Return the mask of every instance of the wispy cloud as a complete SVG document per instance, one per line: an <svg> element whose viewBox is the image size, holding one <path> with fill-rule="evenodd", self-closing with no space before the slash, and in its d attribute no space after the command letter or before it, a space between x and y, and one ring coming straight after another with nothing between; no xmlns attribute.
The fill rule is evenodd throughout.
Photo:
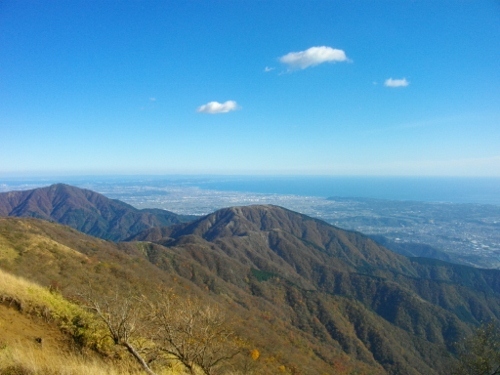
<svg viewBox="0 0 500 375"><path fill-rule="evenodd" d="M274 67L270 67L266 66L264 70L265 73L270 72L276 69Z"/></svg>
<svg viewBox="0 0 500 375"><path fill-rule="evenodd" d="M326 46L319 46L315 47L312 47L306 50L297 52L291 52L279 58L279 61L284 64L288 65L290 69L304 69L324 63L330 62L344 62L349 61L344 51Z"/></svg>
<svg viewBox="0 0 500 375"><path fill-rule="evenodd" d="M234 101L230 100L223 103L221 103L214 101L208 103L201 106L197 108L197 112L201 113L214 114L226 113L232 111L238 110L242 108Z"/></svg>
<svg viewBox="0 0 500 375"><path fill-rule="evenodd" d="M390 78L386 80L385 79L384 85L387 87L393 88L404 87L408 86L411 83L405 79L407 78L397 79Z"/></svg>

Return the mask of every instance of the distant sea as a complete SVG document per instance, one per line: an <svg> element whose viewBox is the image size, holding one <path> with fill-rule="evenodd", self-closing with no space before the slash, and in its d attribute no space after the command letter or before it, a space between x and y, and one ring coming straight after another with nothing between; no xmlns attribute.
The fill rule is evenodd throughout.
<svg viewBox="0 0 500 375"><path fill-rule="evenodd" d="M461 178L427 177L423 178L413 177L308 177L269 177L265 176L253 177L244 176L240 177L227 177L216 176L200 178L195 185L201 188L214 190L262 193L287 194L306 196L358 198L370 198L394 200L405 200L435 202L491 204L500 205L500 178Z"/></svg>
<svg viewBox="0 0 500 375"><path fill-rule="evenodd" d="M27 189L40 186L44 186L57 182L62 182L82 187L119 185L124 186L139 186L164 187L168 186L193 187L208 190L290 195L323 197L367 198L437 202L491 204L500 205L500 178L424 177L340 177L306 176L273 177L269 176L209 176L174 175L170 176L110 176L58 177L36 178L0 178L0 191L7 191L10 186Z"/></svg>

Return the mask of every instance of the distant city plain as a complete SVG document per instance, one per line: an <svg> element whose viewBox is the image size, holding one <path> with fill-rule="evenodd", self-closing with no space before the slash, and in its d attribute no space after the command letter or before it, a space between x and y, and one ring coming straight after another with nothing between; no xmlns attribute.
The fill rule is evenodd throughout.
<svg viewBox="0 0 500 375"><path fill-rule="evenodd" d="M500 178L458 178L345 177L198 176L98 176L94 177L65 177L0 179L0 191L25 190L61 182L92 190L114 199L118 199L138 208L161 208L180 214L205 215L224 207L257 204L275 204L320 219L344 229L354 230L373 236L382 236L388 240L385 245L395 250L413 248L415 244L430 246L431 252L442 259L484 268L500 268ZM440 252L448 254L444 259Z"/></svg>

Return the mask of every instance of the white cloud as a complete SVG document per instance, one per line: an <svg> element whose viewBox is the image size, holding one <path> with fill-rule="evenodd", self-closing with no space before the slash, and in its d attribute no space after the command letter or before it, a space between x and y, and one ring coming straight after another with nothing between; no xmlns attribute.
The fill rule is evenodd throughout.
<svg viewBox="0 0 500 375"><path fill-rule="evenodd" d="M270 72L276 69L274 67L270 67L266 66L264 70L265 73Z"/></svg>
<svg viewBox="0 0 500 375"><path fill-rule="evenodd" d="M292 69L302 69L328 62L340 62L349 61L344 51L325 46L318 46L316 47L312 47L304 51L296 52L291 52L281 57L279 61L287 65Z"/></svg>
<svg viewBox="0 0 500 375"><path fill-rule="evenodd" d="M197 112L202 113L214 114L225 113L237 110L241 108L235 101L230 100L223 103L221 103L214 101L208 103L201 106L197 108Z"/></svg>
<svg viewBox="0 0 500 375"><path fill-rule="evenodd" d="M405 87L409 85L409 81L406 80L406 78L398 79L388 78L384 83L385 86L388 87L394 88L401 87Z"/></svg>

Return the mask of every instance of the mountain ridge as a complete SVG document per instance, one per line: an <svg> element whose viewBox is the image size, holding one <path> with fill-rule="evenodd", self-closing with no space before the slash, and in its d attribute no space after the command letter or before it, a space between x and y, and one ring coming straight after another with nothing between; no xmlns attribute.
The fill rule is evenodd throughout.
<svg viewBox="0 0 500 375"><path fill-rule="evenodd" d="M50 235L50 240L37 241L36 247L27 242L29 249L40 251L49 263L54 261L53 256L42 252L54 250L53 239L62 238L63 245L76 249L90 259L82 260L72 253L59 253L61 259L72 258L74 272L51 270L43 266L41 259L27 264L23 272L33 272L46 282L64 276L63 280L73 280L80 263L98 271L95 277L100 279L108 275L126 275L127 280L140 280L133 274L147 272L159 279L177 280L189 288L252 316L242 327L249 336L256 337L250 328L254 324L261 336L271 326L278 331L273 340L290 340L301 347L297 355L312 350L318 363L313 370L291 360L305 374L321 373L319 368L333 366L340 353L371 368L376 374L382 367L385 374L434 375L445 373L454 360L454 344L482 322L500 319L500 271L477 269L424 258L408 258L388 250L361 233L343 230L316 219L277 206L256 205L225 208L190 222L147 228L124 242L116 243L88 238L82 241L76 232L47 224L41 227ZM21 246L12 232L23 233L24 221L7 221L0 235L17 245L6 251L0 267L20 267L8 257L13 257ZM29 252L15 259L27 263ZM64 211L64 200L60 200L58 209ZM115 261L123 262L128 266L112 265ZM301 339L286 338L292 333Z"/></svg>
<svg viewBox="0 0 500 375"><path fill-rule="evenodd" d="M258 348L262 359L254 365L258 374L275 374L279 365L305 374L318 375L329 373L333 365L346 369L365 369L360 373L385 374L382 368L372 359L368 364L345 355L338 347L328 347L310 335L290 325L286 312L257 296L248 295L238 287L225 282L207 268L201 266L183 252L171 251L159 245L133 242L114 243L86 235L71 228L39 219L7 217L0 219L0 268L4 271L36 282L68 297L72 300L91 283L97 294L113 293L118 288L137 290L148 296L152 296L162 287L175 291L179 298L195 295L209 302L219 304L238 323L237 332L248 344ZM172 262L167 270L166 263L161 267L149 261L155 251L164 252ZM206 283L222 287L218 292L210 291Z"/></svg>
<svg viewBox="0 0 500 375"><path fill-rule="evenodd" d="M413 373L408 367L420 368L419 373L434 374L442 373L446 367L443 363L434 365L433 369L424 364L438 352L453 352L453 344L473 326L483 321L500 318L500 271L482 270L432 260L408 258L391 252L360 233L345 231L313 218L276 206L245 206L222 209L190 223L146 230L134 239L159 244L173 251L181 251L228 282L240 285L249 293L294 310L292 320L297 327L337 342L349 353L357 353L366 359L366 349L390 374ZM247 285L240 279L227 273L227 268L231 268L231 260L241 264L239 274L247 270L247 277L257 280ZM414 351L411 360L395 352L396 340L402 340ZM352 331L338 324L340 318L355 324ZM325 306L344 305L344 313L333 312ZM384 326L385 333L376 328ZM431 353L423 347L433 348ZM219 287L211 285L214 291Z"/></svg>
<svg viewBox="0 0 500 375"><path fill-rule="evenodd" d="M255 236L257 240L265 232L267 237L259 246L268 244L272 247L277 247L280 240L289 243L289 248L293 248L292 242L300 241L303 245L315 247L320 254L338 258L342 269L359 267L364 264L372 266L377 265L385 266L390 263L402 268L401 262L408 258L382 248L367 236L357 232L340 229L325 222L278 206L270 205L254 205L247 206L224 208L192 222L161 228L148 229L129 239L134 240L168 243L169 239L179 239L187 235L200 237L210 242L222 242L234 237L245 238ZM339 245L339 239L344 242Z"/></svg>
<svg viewBox="0 0 500 375"><path fill-rule="evenodd" d="M64 184L54 184L50 186L29 190L0 193L0 216L33 217L68 225L84 233L105 239L116 241L123 240L131 235L148 228L156 226L164 226L192 220L195 216L178 215L169 211L157 209L137 209L132 206L118 200L111 199L93 191Z"/></svg>

